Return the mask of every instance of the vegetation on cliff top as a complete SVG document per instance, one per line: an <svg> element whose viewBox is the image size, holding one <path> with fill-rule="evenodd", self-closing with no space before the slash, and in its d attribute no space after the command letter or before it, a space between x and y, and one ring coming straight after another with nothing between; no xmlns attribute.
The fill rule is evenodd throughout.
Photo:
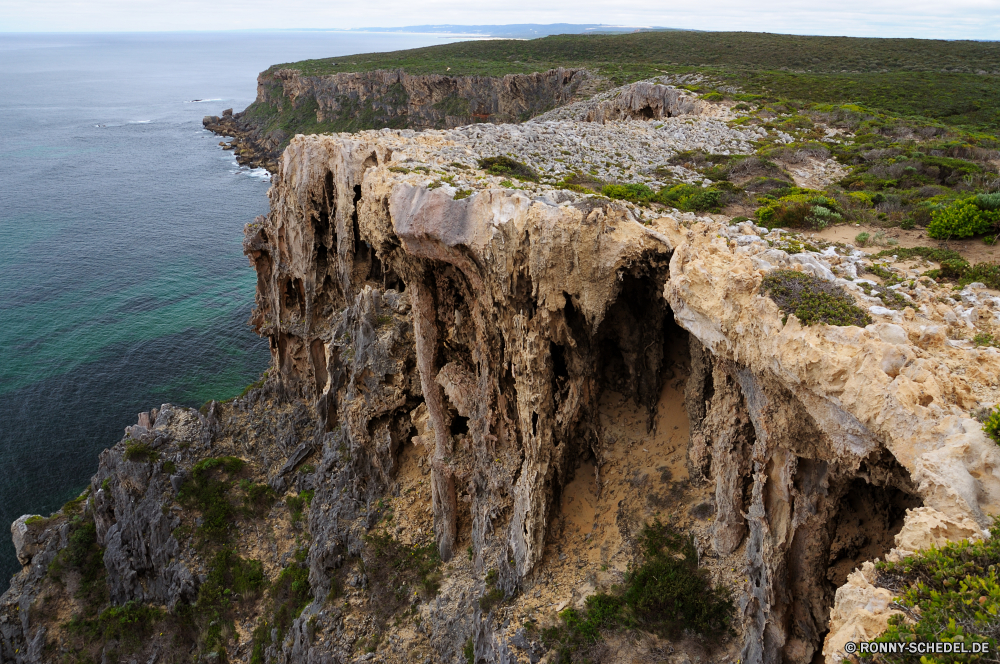
<svg viewBox="0 0 1000 664"><path fill-rule="evenodd" d="M854 325L863 327L871 323L871 317L855 304L853 298L836 285L802 272L788 269L771 271L763 280L761 290L767 293L784 314L783 323L793 313L803 325L810 325L816 323L844 326Z"/></svg>
<svg viewBox="0 0 1000 664"><path fill-rule="evenodd" d="M394 52L362 54L273 65L268 72L292 68L307 76L400 68L413 75L432 74L500 76L513 73L525 74L560 67L583 67L620 84L664 74L702 71L749 92L775 99L785 98L827 103L849 101L903 116L918 115L953 124L1000 128L1000 109L994 101L1000 94L1000 44L989 42L802 36L759 33L695 32L678 31L609 35L562 35L527 41L509 40L470 41Z"/></svg>
<svg viewBox="0 0 1000 664"><path fill-rule="evenodd" d="M997 571L1000 566L1000 520L995 520L988 539L974 543L964 541L926 550L895 563L883 562L877 564L878 577L875 583L898 595L895 605L906 614L906 620L901 616L890 617L890 627L876 640L880 642L941 642L964 643L967 650L972 650L972 643L989 642L991 654L942 654L920 660L933 663L994 661L1000 639L1000 582ZM878 662L909 662L914 660L913 655L860 655L862 660L873 659Z"/></svg>

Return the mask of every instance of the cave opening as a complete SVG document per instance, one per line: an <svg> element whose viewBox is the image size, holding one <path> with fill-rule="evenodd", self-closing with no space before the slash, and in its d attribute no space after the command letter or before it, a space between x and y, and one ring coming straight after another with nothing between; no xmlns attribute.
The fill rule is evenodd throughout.
<svg viewBox="0 0 1000 664"><path fill-rule="evenodd" d="M845 584L849 575L866 561L881 559L895 546L895 537L903 527L906 510L921 506L922 502L909 482L908 473L888 451L883 449L865 459L857 470L844 472L834 463L820 459L797 458L794 483L795 511L804 513L785 557L787 566L788 612L788 640L784 648L784 660L790 662L822 662L821 650L828 631L828 624L837 589Z"/></svg>
<svg viewBox="0 0 1000 664"><path fill-rule="evenodd" d="M894 486L881 486L869 483L864 477L854 477L846 486L837 514L828 524L831 539L826 578L833 590L845 583L848 575L865 561L883 558L895 546L895 537L902 528L906 511L921 506L922 502L919 497Z"/></svg>
<svg viewBox="0 0 1000 664"><path fill-rule="evenodd" d="M303 284L301 279L293 278L289 278L284 280L282 291L283 296L282 301L282 315L292 313L296 314L300 317L304 315L305 297Z"/></svg>
<svg viewBox="0 0 1000 664"><path fill-rule="evenodd" d="M638 111L638 116L644 119L650 120L657 118L656 114L654 110L650 105L646 105Z"/></svg>
<svg viewBox="0 0 1000 664"><path fill-rule="evenodd" d="M659 397L665 373L667 350L681 341L686 351L687 332L674 323L672 312L662 295L663 284L666 278L666 266L651 265L647 270L633 272L624 276L618 297L608 310L593 339L594 356L593 364L600 391L610 389L632 399L652 414Z"/></svg>
<svg viewBox="0 0 1000 664"><path fill-rule="evenodd" d="M469 418L457 414L452 417L449 427L450 434L453 436L464 435L469 433L469 425L468 427Z"/></svg>

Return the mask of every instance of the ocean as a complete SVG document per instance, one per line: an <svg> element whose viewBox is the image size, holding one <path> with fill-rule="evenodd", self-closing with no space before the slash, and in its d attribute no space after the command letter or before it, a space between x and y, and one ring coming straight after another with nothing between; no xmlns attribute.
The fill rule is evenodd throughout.
<svg viewBox="0 0 1000 664"><path fill-rule="evenodd" d="M196 407L211 399L229 399L259 377L270 361L266 342L252 333L246 323L253 305L255 276L241 250L243 225L267 211L267 171L243 169L200 124L203 116L246 107L256 95L256 75L272 64L313 58L418 47L457 40L439 35L269 31L265 32L115 34L0 34L0 401L0 573L9 575L20 569L5 526L24 513L49 514L85 488L97 467L99 452L117 442L139 413L167 402Z"/></svg>

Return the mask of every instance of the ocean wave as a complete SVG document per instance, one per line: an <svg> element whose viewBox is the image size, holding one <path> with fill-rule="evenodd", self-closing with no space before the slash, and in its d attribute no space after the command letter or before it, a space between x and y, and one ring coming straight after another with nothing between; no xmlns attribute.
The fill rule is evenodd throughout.
<svg viewBox="0 0 1000 664"><path fill-rule="evenodd" d="M152 120L131 120L133 121L128 121L128 124L147 124L152 122Z"/></svg>
<svg viewBox="0 0 1000 664"><path fill-rule="evenodd" d="M184 102L186 103L200 103L215 102L222 101L222 98L214 98L210 99L195 99Z"/></svg>
<svg viewBox="0 0 1000 664"><path fill-rule="evenodd" d="M256 179L266 181L270 181L271 177L271 173L263 168L258 168L240 167L230 171L233 174L241 174Z"/></svg>

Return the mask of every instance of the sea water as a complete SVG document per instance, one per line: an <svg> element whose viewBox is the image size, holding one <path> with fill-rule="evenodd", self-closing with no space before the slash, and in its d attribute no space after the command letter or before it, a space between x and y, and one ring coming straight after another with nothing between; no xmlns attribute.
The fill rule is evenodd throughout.
<svg viewBox="0 0 1000 664"><path fill-rule="evenodd" d="M246 326L254 298L255 276L241 250L242 226L267 210L267 171L243 169L200 124L203 116L246 107L256 95L256 75L272 64L314 58L416 47L456 40L435 35L310 32L232 32L81 35L0 35L0 573L8 575L19 569L6 526L23 513L49 514L85 488L96 469L99 451L116 443L139 413L167 402L197 407L209 399L229 399L259 377L269 362L267 344Z"/></svg>

